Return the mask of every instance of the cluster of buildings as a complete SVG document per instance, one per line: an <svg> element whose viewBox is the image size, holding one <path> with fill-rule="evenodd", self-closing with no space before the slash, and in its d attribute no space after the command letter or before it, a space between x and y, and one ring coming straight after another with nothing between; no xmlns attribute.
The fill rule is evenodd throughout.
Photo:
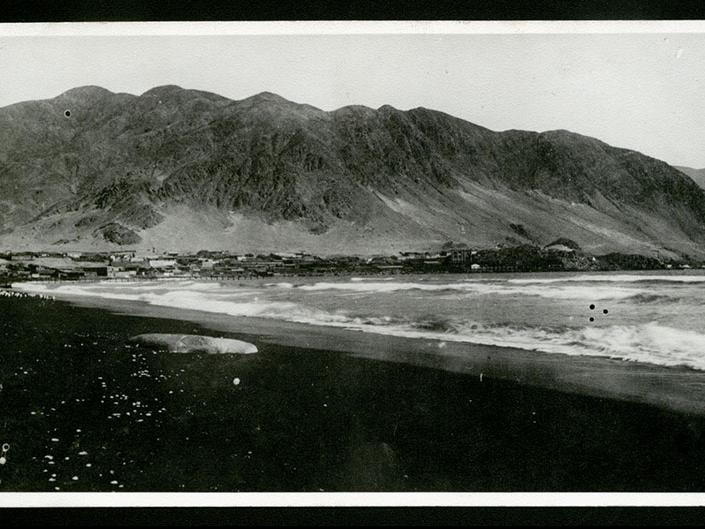
<svg viewBox="0 0 705 529"><path fill-rule="evenodd" d="M25 252L0 255L0 276L9 276L20 279L49 280L72 280L106 278L117 279L176 277L242 278L291 273L323 273L331 271L329 262L305 253L258 255L252 254L234 255L223 252L200 252L194 255L184 255L176 253L168 253L160 255L138 255L133 251L123 252L99 253L68 253L60 254L41 252Z"/></svg>
<svg viewBox="0 0 705 529"><path fill-rule="evenodd" d="M0 286L19 280L81 280L112 279L116 280L170 278L237 279L276 276L370 275L412 273L557 271L566 270L623 270L677 268L691 268L687 263L666 263L659 259L639 255L613 254L594 256L569 248L537 247L528 245L476 250L461 244L446 243L437 251L420 252L408 251L392 255L367 257L355 256L337 256L321 257L304 252L259 254L236 254L225 251L203 251L193 254L170 253L141 255L134 251L102 253L78 252L61 253L41 252L0 253Z"/></svg>
<svg viewBox="0 0 705 529"><path fill-rule="evenodd" d="M180 278L241 279L257 277L279 276L359 274L386 274L434 270L449 264L466 265L477 252L466 248L430 252L402 252L398 255L369 257L348 256L320 257L305 252L258 254L247 253L238 255L222 251L201 251L195 254L181 254L173 252L156 255L140 255L134 251L102 253L78 252L61 253L39 252L27 252L0 254L0 277L22 280L62 280ZM480 270L480 265L470 264L470 270Z"/></svg>

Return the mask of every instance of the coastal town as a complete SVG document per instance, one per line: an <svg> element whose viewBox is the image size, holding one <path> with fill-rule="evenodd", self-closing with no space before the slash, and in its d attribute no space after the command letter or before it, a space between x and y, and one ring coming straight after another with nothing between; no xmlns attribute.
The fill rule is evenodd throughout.
<svg viewBox="0 0 705 529"><path fill-rule="evenodd" d="M119 280L171 278L194 278L224 280L280 276L377 275L433 273L529 272L685 269L705 267L705 263L688 259L674 260L663 259L657 253L654 257L617 253L595 256L584 252L569 240L559 240L551 245L540 247L530 245L474 249L464 244L447 243L435 251L407 251L392 255L366 256L317 256L305 252L257 254L249 253L237 254L226 251L200 251L196 253L163 252L142 254L136 251L90 252L0 252L0 281L5 284L15 281L88 280L108 279Z"/></svg>

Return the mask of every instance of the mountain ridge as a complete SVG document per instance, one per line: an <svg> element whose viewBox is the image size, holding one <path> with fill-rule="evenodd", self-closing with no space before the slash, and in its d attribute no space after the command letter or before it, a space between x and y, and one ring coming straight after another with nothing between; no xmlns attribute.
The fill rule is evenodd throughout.
<svg viewBox="0 0 705 529"><path fill-rule="evenodd" d="M690 177L692 180L702 188L705 189L705 168L701 169L697 169L688 167L680 166L674 166L674 167Z"/></svg>
<svg viewBox="0 0 705 529"><path fill-rule="evenodd" d="M495 131L422 106L404 112L385 104L378 109L353 104L329 112L264 92L237 101L212 93L167 84L137 95L114 93L96 86L77 87L51 99L18 103L0 110L0 248L118 248L293 250L305 249L322 253L377 253L383 250L419 249L453 240L476 246L549 242L564 236L590 251L703 255L705 238L705 193L689 176L659 160L569 131Z"/></svg>

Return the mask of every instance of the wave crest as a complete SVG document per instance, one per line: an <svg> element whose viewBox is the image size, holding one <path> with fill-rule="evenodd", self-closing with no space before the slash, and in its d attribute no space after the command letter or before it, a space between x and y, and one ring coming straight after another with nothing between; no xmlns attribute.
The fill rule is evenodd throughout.
<svg viewBox="0 0 705 529"><path fill-rule="evenodd" d="M579 327L563 326L533 326L499 322L490 324L460 318L429 315L414 317L393 317L371 313L352 314L345 310L321 310L287 300L260 299L261 292L228 289L195 291L192 284L180 288L155 288L155 284L146 282L142 291L133 283L128 290L125 285L20 283L12 286L21 290L59 295L87 296L144 302L155 305L238 316L267 318L312 325L327 326L394 336L482 344L572 355L603 356L670 366L684 365L705 371L705 335L696 331L671 327L654 321L638 324ZM656 303L670 297L633 289L610 288L614 297L614 290L636 303ZM575 288L587 289L595 297L595 287L574 286L565 291L575 295ZM561 292L560 288L550 287L554 291Z"/></svg>

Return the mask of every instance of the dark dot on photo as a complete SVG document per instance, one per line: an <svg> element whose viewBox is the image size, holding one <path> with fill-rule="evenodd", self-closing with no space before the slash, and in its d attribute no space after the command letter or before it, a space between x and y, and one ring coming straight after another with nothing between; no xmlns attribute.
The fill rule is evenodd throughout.
<svg viewBox="0 0 705 529"><path fill-rule="evenodd" d="M69 110L65 110L64 114L67 118L71 116L71 111Z"/></svg>
<svg viewBox="0 0 705 529"><path fill-rule="evenodd" d="M589 306L590 310L594 310L595 309L595 305L593 304L592 304Z"/></svg>
<svg viewBox="0 0 705 529"><path fill-rule="evenodd" d="M591 322L595 321L594 320L594 317L590 317L589 320Z"/></svg>
<svg viewBox="0 0 705 529"><path fill-rule="evenodd" d="M608 314L608 309L603 309L603 313L606 314Z"/></svg>

